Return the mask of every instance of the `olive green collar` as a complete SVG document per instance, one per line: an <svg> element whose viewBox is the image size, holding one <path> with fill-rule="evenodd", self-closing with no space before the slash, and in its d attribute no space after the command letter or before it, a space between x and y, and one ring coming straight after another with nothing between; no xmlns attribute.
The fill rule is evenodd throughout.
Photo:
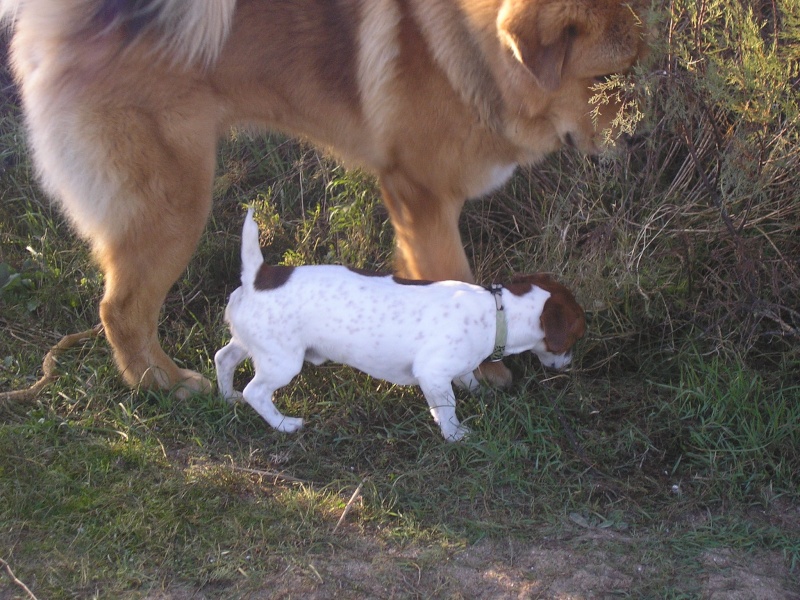
<svg viewBox="0 0 800 600"><path fill-rule="evenodd" d="M487 360L494 362L498 362L504 357L507 340L507 322L504 307L502 301L502 294L503 286L499 284L492 284L488 289L494 297L496 305L496 331L494 348L491 354Z"/></svg>

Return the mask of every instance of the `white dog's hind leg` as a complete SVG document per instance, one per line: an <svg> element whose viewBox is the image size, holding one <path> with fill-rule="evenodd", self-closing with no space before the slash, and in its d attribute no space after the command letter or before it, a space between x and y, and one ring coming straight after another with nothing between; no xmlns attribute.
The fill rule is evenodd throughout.
<svg viewBox="0 0 800 600"><path fill-rule="evenodd" d="M276 390L290 382L294 376L298 374L302 366L302 357L296 361L291 361L284 357L279 358L271 355L255 361L256 365L256 374L252 381L245 387L243 394L245 401L249 404L274 428L282 432L291 433L303 427L303 418L286 417L276 408L273 401L273 395Z"/></svg>
<svg viewBox="0 0 800 600"><path fill-rule="evenodd" d="M233 384L234 373L236 368L248 355L246 348L239 343L234 336L230 342L216 353L214 358L217 376L217 381L220 393L224 398L230 402L234 402L242 399L242 394L234 389Z"/></svg>

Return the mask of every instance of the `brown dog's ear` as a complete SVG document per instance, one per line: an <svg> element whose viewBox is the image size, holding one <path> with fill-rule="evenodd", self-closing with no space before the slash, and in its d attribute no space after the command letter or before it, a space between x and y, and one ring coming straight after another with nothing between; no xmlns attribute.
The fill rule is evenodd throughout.
<svg viewBox="0 0 800 600"><path fill-rule="evenodd" d="M562 72L574 39L579 34L575 22L563 4L524 3L507 0L498 21L499 29L517 60L523 64L532 74L540 86L549 91L555 91L561 84Z"/></svg>

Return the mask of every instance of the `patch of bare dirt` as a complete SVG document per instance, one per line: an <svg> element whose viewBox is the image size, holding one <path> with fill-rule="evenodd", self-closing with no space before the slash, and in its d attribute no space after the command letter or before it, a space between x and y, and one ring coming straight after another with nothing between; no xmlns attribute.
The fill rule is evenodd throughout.
<svg viewBox="0 0 800 600"><path fill-rule="evenodd" d="M345 547L288 561L284 569L268 580L245 582L234 595L241 598L361 599L439 598L479 600L589 600L624 597L657 596L668 591L689 593L710 600L800 600L800 586L779 553L747 555L722 550L704 553L696 567L690 568L691 582L670 571L673 565L660 554L654 558L660 564L648 564L648 558L616 537L591 536L569 541L545 541L535 544L512 541L483 541L471 547L455 550L416 547L398 548L362 539L350 539ZM155 600L211 599L221 597L218 590L189 594L169 592L148 596Z"/></svg>
<svg viewBox="0 0 800 600"><path fill-rule="evenodd" d="M412 546L401 548L356 535L343 538L343 545L326 553L287 558L271 576L251 575L237 582L198 590L169 586L165 589L134 592L124 597L154 600L209 600L221 598L267 598L323 600L332 599L375 599L438 598L480 600L589 600L624 597L658 596L668 592L683 592L709 600L800 600L800 587L796 573L790 573L780 553L744 554L726 550L707 551L698 560L697 564L676 572L674 563L658 552L644 554L625 537L612 535L586 535L569 541L546 540L536 544L513 541L484 541L463 549ZM25 594L6 580L0 579L0 600L24 598Z"/></svg>
<svg viewBox="0 0 800 600"><path fill-rule="evenodd" d="M706 573L703 587L704 597L710 600L769 600L779 598L796 599L800 598L800 587L798 583L800 575L794 573L794 583L785 579L787 574L781 555L756 557L738 555L726 550L707 551L702 558L702 563Z"/></svg>

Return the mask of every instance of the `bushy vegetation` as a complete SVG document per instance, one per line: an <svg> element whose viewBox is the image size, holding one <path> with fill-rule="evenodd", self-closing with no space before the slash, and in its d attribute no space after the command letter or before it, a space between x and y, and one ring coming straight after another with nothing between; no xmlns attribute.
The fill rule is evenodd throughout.
<svg viewBox="0 0 800 600"><path fill-rule="evenodd" d="M331 532L355 486L363 482L360 502L350 515L352 536L369 535L387 544L416 543L445 549L484 537L538 538L601 530L626 536L625 552L657 557L662 570L638 581L633 597L697 595L701 571L694 560L710 548L779 553L796 575L800 552L797 508L800 497L800 85L800 0L674 0L654 7L652 54L636 73L598 88L597 100L622 92L634 103L624 118L636 129L628 144L596 161L566 151L516 175L508 187L467 207L461 226L478 280L503 280L515 272L552 271L571 286L588 312L589 330L570 373L552 377L524 356L509 361L518 383L508 393L491 390L459 398L459 412L476 434L460 445L444 445L417 390L389 386L340 367L309 368L279 395L286 412L308 418L307 430L293 438L270 431L247 406L229 407L213 395L178 404L168 396L127 390L116 375L105 341L97 340L59 357L60 379L33 403L0 405L0 555L45 598L89 597L99 588L118 598L176 584L222 596L249 589L255 579L340 542ZM235 132L222 144L212 219L193 263L167 299L161 330L171 356L213 378L212 354L227 338L220 318L227 294L238 284L239 231L245 202L257 208L267 260L289 264L341 262L360 267L390 269L393 237L371 177L346 171L302 143ZM21 388L37 380L43 353L64 334L95 324L103 277L35 184L27 156L15 91L4 73L4 101L0 116L0 391Z"/></svg>

